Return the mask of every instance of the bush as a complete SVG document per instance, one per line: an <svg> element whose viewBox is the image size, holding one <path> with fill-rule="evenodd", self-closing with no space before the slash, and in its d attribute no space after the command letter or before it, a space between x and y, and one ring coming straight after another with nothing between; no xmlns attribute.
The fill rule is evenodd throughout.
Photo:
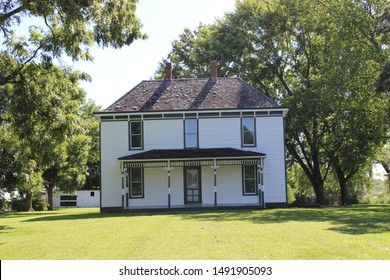
<svg viewBox="0 0 390 280"><path fill-rule="evenodd" d="M48 205L46 199L42 197L34 197L33 200L33 209L36 211L47 211L48 209Z"/></svg>
<svg viewBox="0 0 390 280"><path fill-rule="evenodd" d="M3 198L1 199L0 200L0 211L7 211L9 208L9 201L4 198Z"/></svg>
<svg viewBox="0 0 390 280"><path fill-rule="evenodd" d="M25 211L26 198L20 197L21 196L17 197L13 197L10 202L11 210L14 211L20 212ZM49 208L47 208L47 203L44 197L34 197L32 203L33 209L36 211L45 211Z"/></svg>
<svg viewBox="0 0 390 280"><path fill-rule="evenodd" d="M19 196L15 197L12 197L10 203L11 210L14 211L20 212L25 210L25 199Z"/></svg>
<svg viewBox="0 0 390 280"><path fill-rule="evenodd" d="M370 202L373 204L390 204L390 194L386 192L382 193L381 193L371 199Z"/></svg>
<svg viewBox="0 0 390 280"><path fill-rule="evenodd" d="M293 201L290 205L295 207L310 206L317 206L316 198L314 194L303 194L299 192L296 192L295 195L295 201Z"/></svg>

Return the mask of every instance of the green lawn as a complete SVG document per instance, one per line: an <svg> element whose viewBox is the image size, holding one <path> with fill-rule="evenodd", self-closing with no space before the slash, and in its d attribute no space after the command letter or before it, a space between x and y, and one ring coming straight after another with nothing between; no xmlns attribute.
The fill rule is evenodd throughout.
<svg viewBox="0 0 390 280"><path fill-rule="evenodd" d="M38 259L74 259L78 260L113 259L139 259L143 260L154 259L205 259L209 260L222 259L267 259L271 260L312 259L318 260L333 259L390 259L390 205L372 206L361 205L344 207L328 207L316 209L227 210L213 211L192 211L172 213L99 214L99 209L68 209L49 212L21 213L8 213L0 218L0 260Z"/></svg>

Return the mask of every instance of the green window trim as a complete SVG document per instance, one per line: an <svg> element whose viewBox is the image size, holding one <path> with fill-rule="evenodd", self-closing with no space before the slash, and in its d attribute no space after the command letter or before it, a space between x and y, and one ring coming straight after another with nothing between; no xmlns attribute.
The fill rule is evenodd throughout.
<svg viewBox="0 0 390 280"><path fill-rule="evenodd" d="M184 147L187 148L198 148L199 146L199 139L198 134L199 136L199 131L198 120L196 119L190 118L192 119L185 119L184 122Z"/></svg>
<svg viewBox="0 0 390 280"><path fill-rule="evenodd" d="M256 122L255 118L251 117L245 118L247 117L243 117L241 120L241 139L242 147L255 147L256 145Z"/></svg>
<svg viewBox="0 0 390 280"><path fill-rule="evenodd" d="M139 167L129 168L128 180L129 182L129 198L132 199L144 198L144 172L143 168Z"/></svg>
<svg viewBox="0 0 390 280"><path fill-rule="evenodd" d="M255 165L243 165L242 167L242 171L243 191L243 196L254 196L258 195L258 177L257 166Z"/></svg>
<svg viewBox="0 0 390 280"><path fill-rule="evenodd" d="M142 150L143 148L143 125L142 121L130 121L129 124L129 150Z"/></svg>

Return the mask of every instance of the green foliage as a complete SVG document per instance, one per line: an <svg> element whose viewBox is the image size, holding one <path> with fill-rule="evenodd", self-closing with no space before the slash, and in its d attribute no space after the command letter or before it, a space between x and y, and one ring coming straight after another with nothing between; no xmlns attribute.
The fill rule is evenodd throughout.
<svg viewBox="0 0 390 280"><path fill-rule="evenodd" d="M26 202L27 198L25 197L19 196L15 196L17 197L12 197L10 203L10 207L12 211L21 212L25 211ZM47 211L48 208L46 199L43 197L34 197L32 200L32 206L34 211Z"/></svg>
<svg viewBox="0 0 390 280"><path fill-rule="evenodd" d="M0 27L2 34L2 40L0 52L0 158L0 187L10 190L18 189L26 194L30 206L32 196L45 185L48 191L50 201L55 187L65 191L72 191L83 186L88 178L89 185L99 187L98 132L98 123L92 115L92 111L98 108L93 103L84 101L86 93L79 87L79 80L90 80L88 74L78 72L64 66L54 66L56 59L63 65L61 58L65 56L75 60L93 60L89 49L95 44L101 47L119 48L130 45L135 39L143 39L147 36L141 32L141 24L135 13L137 1L129 0L56 0L52 1L40 0L29 1L21 0L8 0L0 2Z"/></svg>
<svg viewBox="0 0 390 280"><path fill-rule="evenodd" d="M12 197L10 203L10 207L12 211L15 211L20 212L25 211L25 199L19 196L15 196L17 197Z"/></svg>
<svg viewBox="0 0 390 280"><path fill-rule="evenodd" d="M100 146L99 141L95 141L100 138L99 131L99 122L93 113L101 110L101 106L97 106L93 101L89 100L82 106L83 118L87 121L88 127L88 135L92 140L90 144L90 149L88 153L87 162L87 170L85 183L83 189L100 189Z"/></svg>
<svg viewBox="0 0 390 280"><path fill-rule="evenodd" d="M8 211L9 207L9 201L4 198L5 197L0 197L0 211L1 213L7 211Z"/></svg>
<svg viewBox="0 0 390 280"><path fill-rule="evenodd" d="M140 30L142 26L135 13L137 1L129 0L88 0L84 1L72 0L57 0L53 1L39 0L30 1L20 0L8 0L0 2L0 26L4 40L3 45L6 49L0 54L7 60L24 65L36 58L46 63L65 54L74 60L93 60L89 50L95 43L102 47L110 47L119 48L130 45L134 40L147 38ZM10 81L22 70L17 64L11 63L5 73L0 74L0 85ZM19 33L24 25L26 29L24 36L17 35L16 28Z"/></svg>
<svg viewBox="0 0 390 280"><path fill-rule="evenodd" d="M348 201L348 182L367 165L378 149L386 141L388 124L382 120L389 118L388 101L390 97L387 93L377 94L375 83L385 62L389 56L389 49L386 45L386 33L383 28L386 1L382 0L365 1L337 0L318 1L304 0L285 0L275 1L245 0L236 2L236 10L211 25L201 25L195 31L185 30L172 45L172 50L166 58L174 63L173 72L183 77L208 76L209 61L216 58L220 66L220 75L239 76L290 109L286 119L286 147L294 162L300 165L311 186L319 203L323 204L327 202L325 184L330 171L335 173L344 204ZM164 60L155 74L161 77Z"/></svg>
<svg viewBox="0 0 390 280"><path fill-rule="evenodd" d="M4 111L2 115L4 121L0 127L5 133L0 138L2 145L0 152L7 161L0 163L3 174L0 178L1 186L10 190L17 188L26 193L30 192L34 194L44 185L52 191L55 187L65 191L72 191L83 186L85 182L87 173L87 162L91 159L96 160L96 140L92 138L97 134L96 120L85 114L85 106L95 107L92 102L86 103L85 98L86 94L78 85L80 79L86 78L83 73L50 65L32 63L25 66L23 73L15 80L15 84L8 84L2 87L4 95L4 101L1 105ZM48 192L50 202L52 192ZM95 150L90 153L93 145Z"/></svg>
<svg viewBox="0 0 390 280"><path fill-rule="evenodd" d="M377 180L374 187L368 192L364 195L360 202L362 203L369 204L390 204L389 181L387 180L383 181L379 180Z"/></svg>

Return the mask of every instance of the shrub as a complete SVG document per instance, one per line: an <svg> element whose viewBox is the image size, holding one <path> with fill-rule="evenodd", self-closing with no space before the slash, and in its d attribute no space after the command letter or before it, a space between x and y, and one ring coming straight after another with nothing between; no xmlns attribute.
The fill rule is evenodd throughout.
<svg viewBox="0 0 390 280"><path fill-rule="evenodd" d="M1 198L0 201L0 211L7 211L9 208L9 201L4 198Z"/></svg>
<svg viewBox="0 0 390 280"><path fill-rule="evenodd" d="M316 198L314 194L303 194L299 192L296 192L295 195L295 201L293 201L290 205L295 207L308 206L315 206L317 205L316 200Z"/></svg>
<svg viewBox="0 0 390 280"><path fill-rule="evenodd" d="M12 211L18 211L16 212L24 211L25 207L25 199L19 196L15 196L17 197L12 197L10 202L10 206Z"/></svg>
<svg viewBox="0 0 390 280"><path fill-rule="evenodd" d="M47 211L48 209L48 205L46 199L42 197L34 197L32 202L33 204L33 209L36 211Z"/></svg>
<svg viewBox="0 0 390 280"><path fill-rule="evenodd" d="M373 204L390 204L390 194L386 192L383 192L372 198L370 202Z"/></svg>
<svg viewBox="0 0 390 280"><path fill-rule="evenodd" d="M21 196L17 197L13 197L10 202L11 210L14 211L20 212L25 211L26 198L20 197ZM49 208L47 208L47 203L44 197L34 197L32 203L33 209L36 211L45 211Z"/></svg>

